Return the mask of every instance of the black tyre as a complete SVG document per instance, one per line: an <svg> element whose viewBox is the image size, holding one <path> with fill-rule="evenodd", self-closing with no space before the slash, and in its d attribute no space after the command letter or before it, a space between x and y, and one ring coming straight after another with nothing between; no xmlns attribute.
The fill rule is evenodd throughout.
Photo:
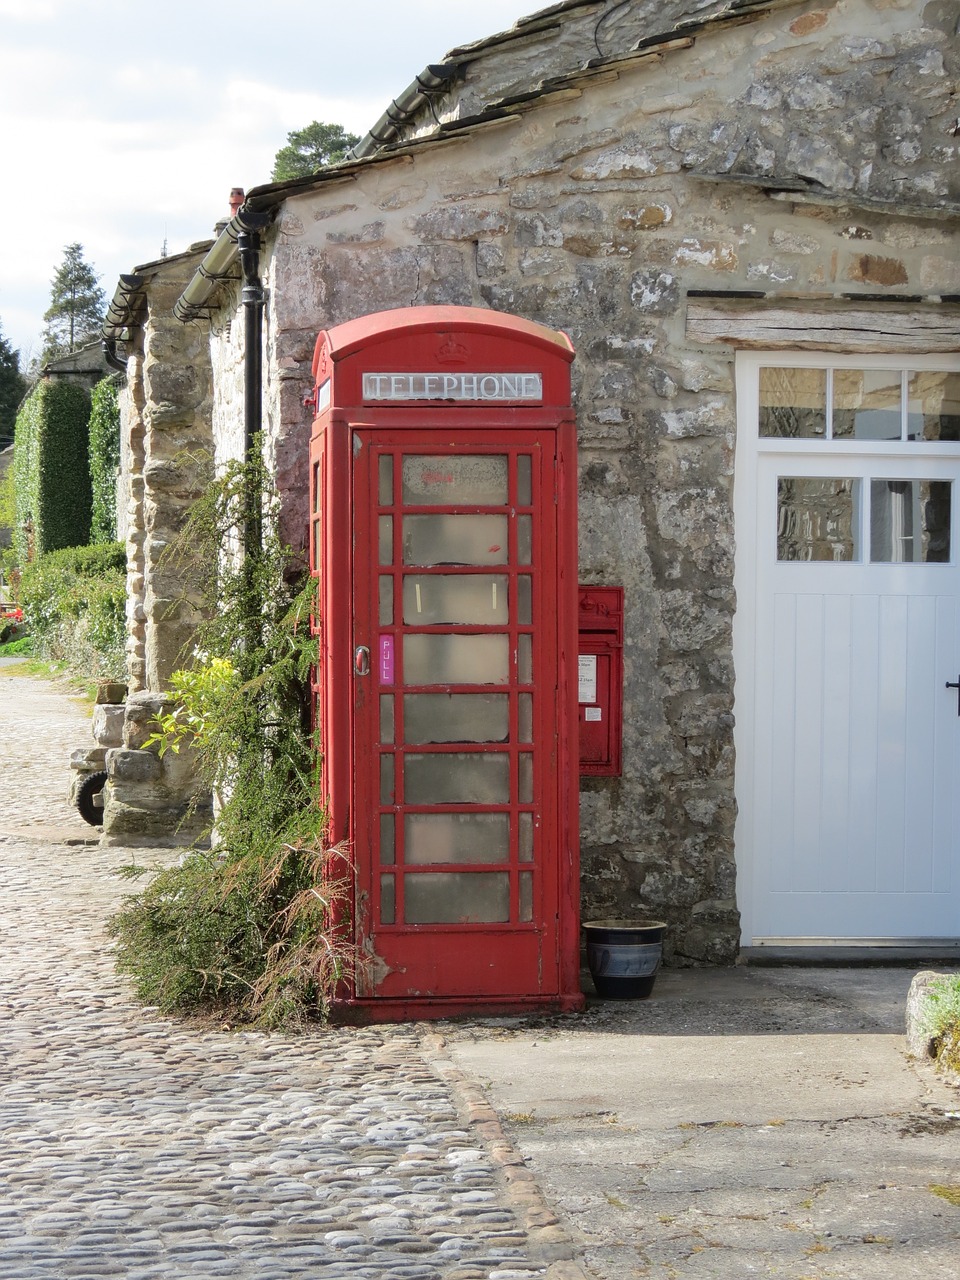
<svg viewBox="0 0 960 1280"><path fill-rule="evenodd" d="M95 826L100 826L103 822L103 802L102 793L108 776L106 771L99 771L88 775L81 780L76 789L75 803L82 818L88 823Z"/></svg>

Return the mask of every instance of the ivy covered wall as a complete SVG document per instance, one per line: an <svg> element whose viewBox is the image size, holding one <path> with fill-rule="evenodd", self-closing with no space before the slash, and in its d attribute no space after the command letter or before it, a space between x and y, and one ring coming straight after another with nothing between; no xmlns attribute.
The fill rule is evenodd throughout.
<svg viewBox="0 0 960 1280"><path fill-rule="evenodd" d="M89 424L89 463L92 497L90 541L93 545L113 542L117 536L117 474L120 463L120 429L119 384L115 377L107 377L98 382L92 391Z"/></svg>
<svg viewBox="0 0 960 1280"><path fill-rule="evenodd" d="M86 545L90 536L91 492L88 450L88 424L91 400L86 390L68 381L41 380L24 403L16 420L14 457L17 515L15 542L18 560L21 565L53 549Z"/></svg>

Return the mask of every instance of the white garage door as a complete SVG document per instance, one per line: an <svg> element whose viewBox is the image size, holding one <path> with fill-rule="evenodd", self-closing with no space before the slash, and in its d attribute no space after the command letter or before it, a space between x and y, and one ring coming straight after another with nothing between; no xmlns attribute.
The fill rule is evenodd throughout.
<svg viewBox="0 0 960 1280"><path fill-rule="evenodd" d="M745 356L738 362L737 553L738 614L736 627L739 880L745 942L920 941L960 936L960 616L960 371L942 358L902 364L870 358L786 358Z"/></svg>

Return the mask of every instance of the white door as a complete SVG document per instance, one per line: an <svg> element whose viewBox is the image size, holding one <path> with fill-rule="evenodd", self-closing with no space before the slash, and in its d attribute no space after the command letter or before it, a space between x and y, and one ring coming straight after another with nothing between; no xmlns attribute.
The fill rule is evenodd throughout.
<svg viewBox="0 0 960 1280"><path fill-rule="evenodd" d="M737 465L738 616L736 632L738 785L738 860L745 941L917 941L960 936L960 690L960 639L960 376L942 359L901 364L858 358L785 358L746 357L738 363L740 422Z"/></svg>

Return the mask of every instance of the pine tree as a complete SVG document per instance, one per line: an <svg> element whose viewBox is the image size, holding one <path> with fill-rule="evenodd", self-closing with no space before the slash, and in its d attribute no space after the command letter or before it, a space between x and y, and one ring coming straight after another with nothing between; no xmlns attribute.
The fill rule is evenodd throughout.
<svg viewBox="0 0 960 1280"><path fill-rule="evenodd" d="M105 295L94 269L83 259L83 246L77 242L65 247L63 260L51 283L51 305L44 314L43 349L42 358L46 360L89 344L97 339L105 313Z"/></svg>
<svg viewBox="0 0 960 1280"><path fill-rule="evenodd" d="M275 157L272 181L286 181L311 175L324 166L340 160L350 148L360 141L359 136L346 133L342 125L314 121L303 129L291 131L287 136L287 145L278 151Z"/></svg>
<svg viewBox="0 0 960 1280"><path fill-rule="evenodd" d="M14 426L18 408L26 389L26 383L20 372L19 365L19 353L11 347L0 329L0 451L13 442Z"/></svg>

